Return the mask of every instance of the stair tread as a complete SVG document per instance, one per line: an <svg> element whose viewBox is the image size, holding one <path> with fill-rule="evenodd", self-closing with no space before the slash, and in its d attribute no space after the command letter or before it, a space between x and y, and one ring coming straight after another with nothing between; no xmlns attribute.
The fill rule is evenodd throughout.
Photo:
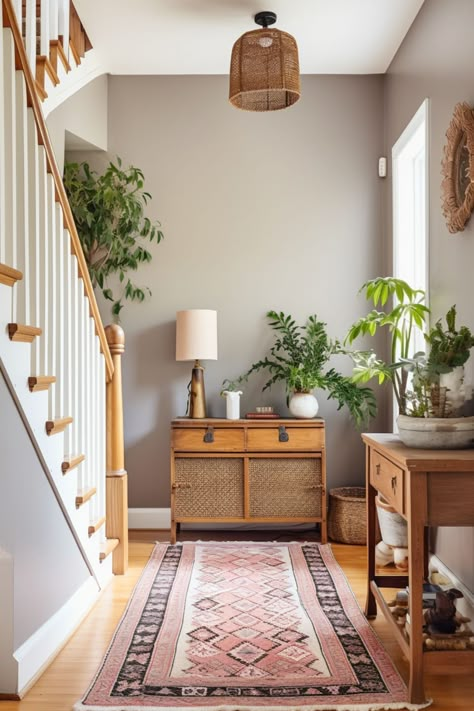
<svg viewBox="0 0 474 711"><path fill-rule="evenodd" d="M42 332L41 328L29 325L20 324L16 323L8 323L8 329L10 340L17 342L27 342L31 343L36 336L40 336Z"/></svg>
<svg viewBox="0 0 474 711"><path fill-rule="evenodd" d="M87 502L91 498L95 495L97 491L96 487L92 487L87 490L84 490L76 496L76 508L78 508Z"/></svg>
<svg viewBox="0 0 474 711"><path fill-rule="evenodd" d="M104 516L103 516L95 522L90 524L88 528L88 533L89 537L93 535L95 533L104 525L106 521L106 517Z"/></svg>
<svg viewBox="0 0 474 711"><path fill-rule="evenodd" d="M8 286L12 286L18 281L22 280L23 276L22 272L9 266L5 264L0 263L0 283Z"/></svg>
<svg viewBox="0 0 474 711"><path fill-rule="evenodd" d="M81 463L85 460L85 454L80 454L78 455L72 455L68 457L63 461L61 466L63 474L65 474L69 471L77 467Z"/></svg>
<svg viewBox="0 0 474 711"><path fill-rule="evenodd" d="M103 542L100 547L99 559L101 563L106 558L107 558L119 544L119 539L110 538Z"/></svg>
<svg viewBox="0 0 474 711"><path fill-rule="evenodd" d="M67 426L73 422L73 417L64 417L53 420L48 420L46 423L46 431L48 435L56 434L63 431Z"/></svg>
<svg viewBox="0 0 474 711"><path fill-rule="evenodd" d="M38 375L35 376L30 376L28 379L28 385L31 392L36 392L41 391L48 390L50 385L56 382L56 376Z"/></svg>

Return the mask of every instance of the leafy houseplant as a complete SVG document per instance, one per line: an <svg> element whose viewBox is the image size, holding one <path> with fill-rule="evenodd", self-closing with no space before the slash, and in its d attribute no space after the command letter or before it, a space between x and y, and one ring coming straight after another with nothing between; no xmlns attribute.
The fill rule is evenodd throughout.
<svg viewBox="0 0 474 711"><path fill-rule="evenodd" d="M403 367L412 354L412 341L415 330L418 329L423 332L429 309L424 303L425 295L423 291L414 289L402 280L391 277L383 278L379 277L365 283L359 291L364 291L367 300L372 301L374 308L350 327L344 343L352 344L359 336L369 335L374 336L380 328L388 329L390 336L390 362L387 363L377 357L373 351L356 351L351 354L355 364L353 378L355 383L366 383L375 377L381 385L387 378L392 381L394 393L401 414L407 414L407 402L408 370ZM379 305L386 308L380 312L377 308ZM398 303L388 305L395 298Z"/></svg>
<svg viewBox="0 0 474 711"><path fill-rule="evenodd" d="M325 368L332 355L340 352L340 344L330 342L326 332L326 324L318 320L316 315L311 315L304 326L298 326L291 316L282 312L268 311L269 326L277 333L276 341L270 349L269 355L253 364L247 372L238 382L254 373L264 370L269 371L270 377L262 390L270 388L276 382L285 382L288 396L292 393L309 393L316 388L326 389L329 398L335 399L338 403L338 409L346 405L356 423L360 424L376 414L375 396L370 388L357 386L350 378L342 376L333 368Z"/></svg>
<svg viewBox="0 0 474 711"><path fill-rule="evenodd" d="M118 157L116 163L110 162L102 176L92 170L87 162L80 163L65 163L64 182L93 285L99 287L106 299L112 301L112 314L117 321L124 305L123 300L140 301L145 300L145 291L151 294L150 290L137 287L126 274L138 269L139 265L151 261L152 255L145 246L147 241L159 243L163 238L159 223L151 221L145 214L145 208L151 198L150 193L143 191L144 179L142 171L136 167L122 168L122 161ZM117 273L122 289L118 296L108 285L108 278Z"/></svg>
<svg viewBox="0 0 474 711"><path fill-rule="evenodd" d="M455 372L465 363L474 344L474 340L468 328L462 326L458 331L455 324L456 312L454 305L446 316L447 328L443 329L441 321L437 322L433 328L427 330L426 321L429 310L424 304L424 292L413 289L404 281L389 277L373 279L362 286L367 299L372 301L376 308L379 304L386 307L384 311L379 311L375 308L359 320L350 328L345 342L351 343L360 335L374 335L380 327L387 327L391 336L391 360L386 364L372 351L356 351L351 353L355 364L353 378L355 382L367 383L375 376L381 383L390 378L399 408L398 424L400 437L405 444L415 447L440 448L456 448L470 446L474 436L474 417L457 417L459 406L464 403L464 392L461 393L462 376ZM429 348L429 353L419 352L412 355L413 334L417 328L422 333ZM456 375L447 387L442 378ZM387 305L389 299L397 300L390 309ZM452 416L450 420L438 420Z"/></svg>

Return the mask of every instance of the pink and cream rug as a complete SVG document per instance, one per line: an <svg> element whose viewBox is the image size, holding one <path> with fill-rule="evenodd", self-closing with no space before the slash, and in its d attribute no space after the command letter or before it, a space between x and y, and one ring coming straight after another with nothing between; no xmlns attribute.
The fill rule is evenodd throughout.
<svg viewBox="0 0 474 711"><path fill-rule="evenodd" d="M254 711L259 708L268 711L365 711L419 708L407 704L407 690L392 662L360 610L340 568L334 559L330 546L294 543L213 543L199 542L180 545L157 545L120 623L101 667L84 699L75 706L76 710L134 711L138 709L169 711L184 709L191 711Z"/></svg>

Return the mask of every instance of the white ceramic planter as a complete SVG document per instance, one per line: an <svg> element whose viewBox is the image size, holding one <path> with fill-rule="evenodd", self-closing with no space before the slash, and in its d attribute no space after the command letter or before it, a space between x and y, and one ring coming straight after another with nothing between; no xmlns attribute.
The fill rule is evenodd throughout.
<svg viewBox="0 0 474 711"><path fill-rule="evenodd" d="M313 394L310 393L294 392L289 401L289 409L291 414L296 418L307 419L315 417L319 409L319 405L317 399Z"/></svg>
<svg viewBox="0 0 474 711"><path fill-rule="evenodd" d="M223 391L223 395L225 396L226 400L226 418L230 420L236 420L240 418L240 396L242 395L242 391Z"/></svg>
<svg viewBox="0 0 474 711"><path fill-rule="evenodd" d="M436 449L453 449L474 447L474 417L446 418L419 418L399 415L397 422L401 441L407 446L415 448Z"/></svg>
<svg viewBox="0 0 474 711"><path fill-rule="evenodd" d="M464 366L458 366L448 373L442 374L440 376L440 387L447 387L446 398L451 407L450 413L455 415L460 413L460 411L464 404L466 399L466 395L464 383Z"/></svg>
<svg viewBox="0 0 474 711"><path fill-rule="evenodd" d="M378 496L376 500L377 513L382 540L385 544L394 548L407 548L408 542L407 523L403 517L396 512L394 508L390 506L387 502Z"/></svg>

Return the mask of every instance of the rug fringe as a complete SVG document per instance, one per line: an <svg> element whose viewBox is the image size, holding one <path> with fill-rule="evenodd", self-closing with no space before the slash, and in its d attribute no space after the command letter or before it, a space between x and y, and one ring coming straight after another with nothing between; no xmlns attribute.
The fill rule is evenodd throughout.
<svg viewBox="0 0 474 711"><path fill-rule="evenodd" d="M404 702L385 704L357 704L319 705L297 706L289 708L284 711L418 711L426 708L432 704L431 699L426 702L421 704L411 704ZM95 706L83 705L79 702L73 706L73 711L142 711L146 708L146 711L184 711L185 707L141 706ZM219 706L209 706L193 707L192 711L282 711L282 706L239 706L221 705Z"/></svg>

